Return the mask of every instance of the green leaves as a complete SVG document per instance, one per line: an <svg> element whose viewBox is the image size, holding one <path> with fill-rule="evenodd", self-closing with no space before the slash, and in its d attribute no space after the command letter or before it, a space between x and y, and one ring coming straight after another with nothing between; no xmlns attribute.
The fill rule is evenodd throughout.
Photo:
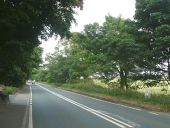
<svg viewBox="0 0 170 128"><path fill-rule="evenodd" d="M169 58L170 52L169 48L170 44L170 36L169 38L170 32L170 6L170 1L168 0L137 0L136 3L136 10L135 19L137 20L136 24L137 23L138 30L140 30L139 33L142 33L142 36L139 35L137 38L138 42L139 43L143 44L146 48L148 47L147 54L143 53L145 56L142 60L148 63L149 70L155 72L159 72L155 69L161 65L162 67L166 66L164 64L168 63L169 66L169 62L170 56ZM167 71L163 70L162 69L164 75L166 75L168 71L170 75L170 69L168 65L167 67Z"/></svg>
<svg viewBox="0 0 170 128"><path fill-rule="evenodd" d="M47 76L44 78L52 82L56 82L63 83L75 80L76 79L92 77L105 79L106 83L116 77L121 80L119 82L119 87L124 88L129 88L130 80L138 80L149 81L148 86L157 86L156 82L160 82L163 74L166 79L167 73L170 77L170 36L170 4L169 0L136 0L136 7L135 20L133 21L119 17L116 18L109 15L106 16L103 25L96 23L86 25L83 32L77 33L71 33L71 37L68 41L69 45L64 51L59 53L56 48L56 52L47 58L49 63L42 72ZM50 32L53 32L56 28L51 26L46 25ZM61 11L66 9L64 6L59 12ZM46 20L48 25L48 19L46 19ZM51 31L50 28L54 28ZM69 4L69 2L65 5ZM61 23L57 21L59 24Z"/></svg>
<svg viewBox="0 0 170 128"><path fill-rule="evenodd" d="M0 0L0 84L10 85L15 85L15 86L24 84L24 82L30 75L32 69L37 68L41 60L41 56L42 50L38 46L40 43L39 39L44 39L44 40L48 39L51 35L60 35L62 38L69 35L69 30L72 22L76 22L73 16L75 12L74 8L82 6L82 1L76 0L59 1L57 0L14 0Z"/></svg>
<svg viewBox="0 0 170 128"><path fill-rule="evenodd" d="M103 26L99 26L99 24L97 23L86 25L83 33L77 33L74 37L72 41L76 44L83 50L87 50L92 59L94 60L88 61L87 60L89 67L93 67L93 72L92 70L91 75L95 74L96 73L100 73L102 77L104 75L106 79L112 79L115 75L120 73L120 70L124 70L122 71L128 73L134 66L134 55L133 55L136 51L134 50L136 46L135 41L133 36L130 32L132 27L129 20L127 21L121 18L122 17L115 18L111 16L106 16L106 20L103 24ZM126 77L124 73L121 77L122 81L124 76L126 81L127 77L127 75ZM89 60L91 59L87 58L85 59ZM124 85L121 86L126 86L123 82ZM92 65L96 65L96 67L94 66Z"/></svg>

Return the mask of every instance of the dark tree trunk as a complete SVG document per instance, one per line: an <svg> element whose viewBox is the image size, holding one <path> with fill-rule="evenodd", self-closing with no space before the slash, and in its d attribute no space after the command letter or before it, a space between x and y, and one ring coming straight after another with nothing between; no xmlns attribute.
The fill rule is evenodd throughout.
<svg viewBox="0 0 170 128"><path fill-rule="evenodd" d="M125 71L125 81L126 91L128 89L128 85L127 80L128 73L129 72Z"/></svg>
<svg viewBox="0 0 170 128"><path fill-rule="evenodd" d="M128 72L126 70L120 69L120 87L123 89L125 86L127 90L128 89L128 85L127 80Z"/></svg>
<svg viewBox="0 0 170 128"><path fill-rule="evenodd" d="M168 57L167 61L168 65L168 78L170 81L170 59Z"/></svg>
<svg viewBox="0 0 170 128"><path fill-rule="evenodd" d="M124 77L124 74L122 69L120 69L120 86L123 90L124 86L124 81L123 83L124 79L123 81Z"/></svg>

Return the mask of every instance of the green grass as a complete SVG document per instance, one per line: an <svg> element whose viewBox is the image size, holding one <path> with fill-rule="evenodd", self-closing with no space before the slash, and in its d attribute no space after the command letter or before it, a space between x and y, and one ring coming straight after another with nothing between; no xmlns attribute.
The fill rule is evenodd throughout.
<svg viewBox="0 0 170 128"><path fill-rule="evenodd" d="M164 87L150 87L146 88L138 89L138 91L143 93L147 91L148 90L153 94L166 94L170 95L170 84L169 86L164 89L167 89L167 93L164 91L163 90Z"/></svg>
<svg viewBox="0 0 170 128"><path fill-rule="evenodd" d="M107 89L107 88L102 87L95 84L94 83L92 80L82 80L78 81L75 81L71 83L65 84L64 84L60 87L63 87L68 88L81 90L87 92L103 93L106 93Z"/></svg>
<svg viewBox="0 0 170 128"><path fill-rule="evenodd" d="M152 95L153 94L166 94L170 95L170 85L169 86L167 81L162 82L164 81L162 81L158 83L152 87L147 87L144 83L148 81L143 81L139 80L135 81L130 80L128 84L129 84L131 88L136 87L141 87L136 90L142 93L145 93L146 91L150 91ZM112 85L113 87L119 85L119 78L115 78L108 83L112 83ZM168 82L170 83L170 81Z"/></svg>
<svg viewBox="0 0 170 128"><path fill-rule="evenodd" d="M138 104L143 105L153 105L153 107L157 106L161 108L162 111L170 111L170 95L158 94L153 94L152 93L151 98L147 99L144 97L144 93L138 91L130 90L124 90L116 88L108 88L97 85L93 81L89 79L90 80L81 80L75 81L71 83L64 84L60 87L64 88L76 90L87 93L96 94L102 95L107 97L107 96L119 99L121 100L134 101Z"/></svg>

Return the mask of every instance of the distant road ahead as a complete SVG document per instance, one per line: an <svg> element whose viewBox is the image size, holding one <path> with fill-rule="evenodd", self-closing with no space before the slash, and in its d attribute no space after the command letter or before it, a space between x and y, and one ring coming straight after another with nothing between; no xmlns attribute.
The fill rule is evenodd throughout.
<svg viewBox="0 0 170 128"><path fill-rule="evenodd" d="M137 108L112 103L85 96L70 92L59 89L53 88L43 84L37 84L31 86L32 94L32 106L31 110L32 115L30 114L31 117L29 119L33 120L33 128L170 128L170 117L168 114L151 112ZM29 123L32 123L30 120Z"/></svg>

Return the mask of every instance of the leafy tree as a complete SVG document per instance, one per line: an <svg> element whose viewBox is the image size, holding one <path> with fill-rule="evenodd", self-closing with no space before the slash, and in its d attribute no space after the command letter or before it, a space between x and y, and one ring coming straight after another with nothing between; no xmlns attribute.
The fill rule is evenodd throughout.
<svg viewBox="0 0 170 128"><path fill-rule="evenodd" d="M106 16L106 20L103 25L104 26L100 26L97 23L91 24L85 26L84 33L80 34L79 35L79 39L78 37L77 42L83 50L84 49L88 51L90 51L91 55L95 56L95 64L98 65L96 69L96 72L100 72L100 74L104 76L107 79L111 79L119 74L120 78L120 84L123 89L124 87L128 88L127 78L128 78L129 73L134 67L135 61L134 63L137 47L133 36L131 33L132 30L131 21L122 19L121 17L115 18L111 16Z"/></svg>
<svg viewBox="0 0 170 128"><path fill-rule="evenodd" d="M38 67L41 60L42 49L38 47L34 48L32 52L24 52L31 49L29 49L29 44L25 45L15 42L10 42L10 45L13 47L9 47L7 46L0 50L2 56L0 58L2 61L0 62L4 62L0 65L0 82L5 84L6 85L15 86L19 86L23 85L26 79L28 79L29 75L31 74L31 70L34 68ZM12 52L13 54L10 53Z"/></svg>
<svg viewBox="0 0 170 128"><path fill-rule="evenodd" d="M143 57L141 57L142 62L145 66L145 67L151 71L163 73L167 73L170 80L170 62L169 64L170 56L169 58L170 52L170 48L169 50L170 42L170 28L170 1L168 0L136 0L136 10L135 17L138 29L138 37L137 42L143 44L145 53L143 51ZM167 63L167 67L165 64L166 63Z"/></svg>
<svg viewBox="0 0 170 128"><path fill-rule="evenodd" d="M124 87L128 88L127 78L128 78L130 71L134 68L135 60L135 56L137 53L137 47L135 43L134 37L130 32L132 26L130 26L130 20L125 20L120 17L116 18L110 17L112 16L108 16L107 15L106 20L103 25L104 32L105 44L107 44L106 51L107 56L113 65L113 67L118 73L120 77L120 84L122 88Z"/></svg>
<svg viewBox="0 0 170 128"><path fill-rule="evenodd" d="M0 14L1 18L0 23L0 33L2 37L1 39L2 41L11 40L28 40L31 42L38 42L38 36L41 36L41 38L45 38L48 36L52 35L54 33L63 36L67 34L72 21L74 21L74 16L73 18L74 11L73 9L77 6L79 6L79 2L76 0L69 0L65 1L55 0L45 0L41 1L35 0L1 0L0 3Z"/></svg>
<svg viewBox="0 0 170 128"><path fill-rule="evenodd" d="M68 59L66 57L58 56L56 59L58 60L54 61L56 60L52 60L53 62L48 64L47 69L48 67L48 73L49 71L48 76L48 82L57 83L64 83L68 81L69 81L69 68Z"/></svg>
<svg viewBox="0 0 170 128"><path fill-rule="evenodd" d="M83 47L79 44L79 41L85 41L84 37L79 33L72 33L71 40L70 38L71 48L70 57L71 61L72 65L71 63L71 70L72 68L73 72L77 72L77 78L79 79L81 77L86 78L90 76L92 74L96 72L97 66L95 62L96 58L94 54L93 56L93 53Z"/></svg>
<svg viewBox="0 0 170 128"><path fill-rule="evenodd" d="M72 38L69 41L65 39L59 43L65 44L63 45L64 49L61 49L57 47L55 48L55 52L47 57L46 60L48 61L47 68L48 73L47 76L48 81L54 83L63 83L71 81L76 79L80 79L80 77L86 78L89 76L89 72L88 67L89 66L87 61L88 53L87 51L80 49L80 47L76 44L74 43L74 39L76 34L73 34Z"/></svg>
<svg viewBox="0 0 170 128"><path fill-rule="evenodd" d="M47 76L48 72L46 69L46 65L43 65L38 68L34 68L32 71L31 78L33 80L39 81L48 82Z"/></svg>
<svg viewBox="0 0 170 128"><path fill-rule="evenodd" d="M34 0L0 0L0 36L1 34L0 41L0 83L7 85L8 82L12 85L23 84L24 82L28 77L31 69L38 66L37 65L39 62L39 58L35 57L35 56L39 55L39 51L35 51L35 47L37 47L40 43L39 38L46 39L54 34L55 35L59 35L62 37L69 35L69 30L71 23L75 21L73 16L74 12L74 8L78 7L82 7L83 0L69 0L65 1L57 0L40 0L42 1ZM13 71L17 72L19 77L23 76L23 80L20 82L16 78L18 75L12 75ZM12 83L12 79L16 79L16 82L14 80Z"/></svg>

